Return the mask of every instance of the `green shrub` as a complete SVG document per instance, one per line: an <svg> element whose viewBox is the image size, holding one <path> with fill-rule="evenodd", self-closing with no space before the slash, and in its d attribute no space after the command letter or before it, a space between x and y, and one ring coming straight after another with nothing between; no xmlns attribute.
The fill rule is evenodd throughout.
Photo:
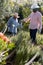
<svg viewBox="0 0 43 65"><path fill-rule="evenodd" d="M34 56L37 51L39 52L40 50L40 48L36 46L33 46L30 41L30 39L29 32L21 31L22 32L18 32L20 33L16 36L12 38L12 40L13 44L15 41L16 47L16 52L15 65L23 65L27 62Z"/></svg>
<svg viewBox="0 0 43 65"><path fill-rule="evenodd" d="M5 25L5 21L1 20L0 21L0 31L2 31Z"/></svg>
<svg viewBox="0 0 43 65"><path fill-rule="evenodd" d="M43 16L43 6L41 6L41 12Z"/></svg>
<svg viewBox="0 0 43 65"><path fill-rule="evenodd" d="M29 7L20 6L19 9L18 14L19 12L20 19L26 18L28 15L29 17L29 15L31 11Z"/></svg>
<svg viewBox="0 0 43 65"><path fill-rule="evenodd" d="M4 40L0 38L0 52L4 51L8 49L11 50L13 48L15 48L15 44L13 43L7 43L4 41L2 41Z"/></svg>
<svg viewBox="0 0 43 65"><path fill-rule="evenodd" d="M28 15L29 17L29 15L31 12L31 11L29 7L25 7L24 9L23 7L23 16L25 19Z"/></svg>
<svg viewBox="0 0 43 65"><path fill-rule="evenodd" d="M42 65L42 64L38 62L34 62L34 63L31 64L33 65Z"/></svg>
<svg viewBox="0 0 43 65"><path fill-rule="evenodd" d="M9 43L9 44L3 41L4 40L0 38L0 55L1 55L0 60L0 65L5 65L6 63L6 57L10 54L8 54L11 49L12 50L14 47L15 49L15 44L13 43ZM6 51L7 51L6 54L5 52L2 56L1 54ZM6 50L10 50L8 51Z"/></svg>
<svg viewBox="0 0 43 65"><path fill-rule="evenodd" d="M38 33L36 38L37 40L37 44L43 45L43 35L39 34Z"/></svg>
<svg viewBox="0 0 43 65"><path fill-rule="evenodd" d="M29 27L30 21L26 23L24 21L23 26L23 28L22 29L26 31L30 30L29 29Z"/></svg>

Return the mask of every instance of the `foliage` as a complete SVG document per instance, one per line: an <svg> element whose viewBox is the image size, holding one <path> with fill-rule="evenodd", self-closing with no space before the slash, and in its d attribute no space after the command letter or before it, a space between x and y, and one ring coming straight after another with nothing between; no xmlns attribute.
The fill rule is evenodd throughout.
<svg viewBox="0 0 43 65"><path fill-rule="evenodd" d="M41 6L41 11L43 16L43 6Z"/></svg>
<svg viewBox="0 0 43 65"><path fill-rule="evenodd" d="M39 34L37 34L37 39L36 37L37 41L37 44L42 44L43 46L43 35Z"/></svg>
<svg viewBox="0 0 43 65"><path fill-rule="evenodd" d="M10 16L8 15L12 13L13 6L14 8L14 3L10 0L0 0L0 31L4 28L5 24L5 20L2 20L6 17L4 16ZM4 21L4 22L3 23L3 21Z"/></svg>
<svg viewBox="0 0 43 65"><path fill-rule="evenodd" d="M9 44L4 41L3 41L3 39L0 38L0 55L2 56L0 57L0 65L4 65L6 63L5 61L7 57L9 54L8 54L8 51L12 50L13 48L15 48L15 44L14 43L9 43ZM7 50L9 50L7 51ZM6 52L5 51L6 51ZM5 52L5 53L4 52ZM2 54L2 55L1 54Z"/></svg>
<svg viewBox="0 0 43 65"><path fill-rule="evenodd" d="M17 45L23 42L24 39L25 41L24 40L25 44L27 41L27 44L30 39L30 37L29 32L24 31L20 31L18 34L19 35L16 35L13 39L12 37L12 42L15 42L16 46Z"/></svg>
<svg viewBox="0 0 43 65"><path fill-rule="evenodd" d="M3 11L3 0L0 0L0 19L2 17Z"/></svg>
<svg viewBox="0 0 43 65"><path fill-rule="evenodd" d="M33 65L42 65L42 64L38 62L34 62L34 63L31 64Z"/></svg>
<svg viewBox="0 0 43 65"><path fill-rule="evenodd" d="M1 5L0 3L1 9L0 10L2 10L1 12L2 14L1 15L5 16L10 14L14 6L14 2L10 0L2 0L0 1ZM3 14L2 12L3 11ZM6 15L6 13L7 13L7 14Z"/></svg>
<svg viewBox="0 0 43 65"><path fill-rule="evenodd" d="M4 41L2 41L4 40L0 38L0 52L5 50L9 49L9 50L15 47L15 44L13 43L7 43Z"/></svg>
<svg viewBox="0 0 43 65"><path fill-rule="evenodd" d="M41 50L40 47L37 46L34 46L31 43L29 32L26 32L26 31L22 31L18 33L19 34L13 37L13 38L11 39L12 42L8 44L8 43L6 43L5 41L3 41L3 39L0 38L0 55L1 53L9 49L9 51L12 50L13 48L15 48L15 45L16 45L16 57L15 57L15 63L14 63L15 65L24 65L26 62L28 62L35 54L38 51L40 55L41 56L40 59L38 60L38 62L33 62L33 64L32 65L43 65L43 51L40 51ZM15 3L10 0L0 0L0 17L1 19L0 20L1 23L0 23L0 32L4 27L5 26L5 21L7 21L7 20L4 21L2 20L5 17L6 20L6 15L8 18L9 16L13 16L14 13L15 11L18 12L20 16L20 21L21 19L25 18L30 15L29 14L31 13L31 11L29 7L26 6L26 7L25 6L18 6L18 4ZM38 45L43 45L43 35L37 34L37 43ZM6 64L5 60L7 60L5 59L9 54L8 54L8 51L4 54L4 57L2 57L2 59L1 59L1 56L0 59L1 59L0 61L0 65L3 65ZM23 30L28 30L29 22L28 23L23 23ZM43 8L41 8L41 11L43 11ZM43 19L43 16L42 16L42 19ZM43 22L42 22L43 25ZM3 17L3 16L5 16ZM43 20L42 20L43 21ZM4 60L3 59L4 59ZM3 61L2 60L3 60Z"/></svg>
<svg viewBox="0 0 43 65"><path fill-rule="evenodd" d="M24 7L23 10L23 16L25 19L28 15L29 17L29 15L31 12L30 8L28 7Z"/></svg>
<svg viewBox="0 0 43 65"><path fill-rule="evenodd" d="M20 31L22 32L18 32L20 33L16 36L12 38L12 42L14 43L15 41L16 47L16 52L15 65L23 65L27 62L34 56L37 51L39 52L40 50L40 48L36 46L34 46L30 43L32 42L28 40L30 40L29 32L24 31Z"/></svg>
<svg viewBox="0 0 43 65"><path fill-rule="evenodd" d="M38 59L38 62L33 63L32 65L38 64L37 65L43 65L42 63L43 63L43 51L42 52L40 51L41 50L40 47L37 46L34 46L32 44L30 38L29 32L26 32L26 31L21 31L18 33L18 35L15 36L13 36L11 40L13 43L11 43L11 45L10 44L6 44L6 42L3 42L3 40L0 41L0 42L2 45L0 45L2 51L3 51L3 47L5 51L6 49L9 49L12 50L12 48L14 48L15 47L13 43L15 43L16 46L16 57L14 57L15 58L15 62L14 63L15 65L24 65L25 63L28 62L35 54L38 51L40 55L40 59ZM39 38L37 38L37 40L39 45L40 36L43 38L43 36L40 35L40 34L37 34L37 37L39 36ZM7 56L8 56L8 52L7 52ZM3 43L5 43L4 45ZM4 48L4 46L6 47ZM39 40L38 40L39 39ZM2 42L3 42L3 43ZM40 43L41 44L41 43ZM3 45L3 46L2 45ZM1 46L2 46L2 47ZM5 55L6 55L6 54ZM3 62L4 62L4 61ZM3 65L3 64L2 65Z"/></svg>
<svg viewBox="0 0 43 65"><path fill-rule="evenodd" d="M0 21L0 31L2 31L2 29L3 29L5 25L5 21L1 20Z"/></svg>
<svg viewBox="0 0 43 65"><path fill-rule="evenodd" d="M8 17L9 20L9 17L14 15L14 12L18 10L18 4L11 0L0 0L0 20L4 19L4 21L9 21L5 18ZM1 22L3 22L2 20Z"/></svg>
<svg viewBox="0 0 43 65"><path fill-rule="evenodd" d="M31 12L29 7L20 6L19 9L18 14L19 12L20 19L27 18L25 17L29 16L30 12Z"/></svg>
<svg viewBox="0 0 43 65"><path fill-rule="evenodd" d="M23 7L21 5L19 8L18 14L19 12L20 19L21 19L25 18L23 16Z"/></svg>
<svg viewBox="0 0 43 65"><path fill-rule="evenodd" d="M23 30L28 31L29 29L29 27L30 21L26 23L24 21L23 24Z"/></svg>

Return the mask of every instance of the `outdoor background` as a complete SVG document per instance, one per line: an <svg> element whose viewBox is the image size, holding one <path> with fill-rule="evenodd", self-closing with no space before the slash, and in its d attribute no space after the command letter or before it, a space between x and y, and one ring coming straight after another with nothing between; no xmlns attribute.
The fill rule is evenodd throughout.
<svg viewBox="0 0 43 65"><path fill-rule="evenodd" d="M10 41L11 39L11 43L7 44L4 39L3 41L0 37L0 65L9 65L7 64L12 65L24 65L32 59L35 54L37 54L38 51L38 54L34 61L30 64L33 65L43 65L43 0L0 0L0 32L4 30L5 29L5 25L7 24L9 18L14 15L14 12L18 12L20 17L18 20L19 20L19 23L21 23L21 20L27 17L27 15L28 17L31 12L31 6L33 3L37 3L40 7L39 10L42 14L42 33L40 34L38 30L37 35L37 39L36 37L37 41L37 45L33 46L30 39L30 34L29 36L30 32L29 34L29 27L28 29L29 23L24 23L22 22L23 27L22 28L18 28L18 34L14 36L11 37L6 31L5 35L9 38ZM12 53L13 51L13 55Z"/></svg>

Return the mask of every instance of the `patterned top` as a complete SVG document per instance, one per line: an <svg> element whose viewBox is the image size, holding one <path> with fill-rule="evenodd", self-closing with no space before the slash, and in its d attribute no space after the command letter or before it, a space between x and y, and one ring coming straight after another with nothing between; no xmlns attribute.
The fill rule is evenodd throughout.
<svg viewBox="0 0 43 65"><path fill-rule="evenodd" d="M42 14L41 13L37 11L36 13L32 12L29 17L30 19L30 23L29 28L32 29L38 29L38 25L39 26L41 30L42 28Z"/></svg>

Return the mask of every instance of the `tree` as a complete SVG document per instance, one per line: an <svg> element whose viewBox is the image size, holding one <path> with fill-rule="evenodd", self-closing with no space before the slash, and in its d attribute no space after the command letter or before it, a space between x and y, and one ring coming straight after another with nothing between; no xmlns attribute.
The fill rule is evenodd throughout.
<svg viewBox="0 0 43 65"><path fill-rule="evenodd" d="M0 0L0 20L2 18L3 10L3 0Z"/></svg>
<svg viewBox="0 0 43 65"><path fill-rule="evenodd" d="M0 32L2 30L4 25L2 24L5 24L5 19L4 21L2 20L6 17L4 16L9 16L12 12L14 6L14 2L11 0L0 0Z"/></svg>

